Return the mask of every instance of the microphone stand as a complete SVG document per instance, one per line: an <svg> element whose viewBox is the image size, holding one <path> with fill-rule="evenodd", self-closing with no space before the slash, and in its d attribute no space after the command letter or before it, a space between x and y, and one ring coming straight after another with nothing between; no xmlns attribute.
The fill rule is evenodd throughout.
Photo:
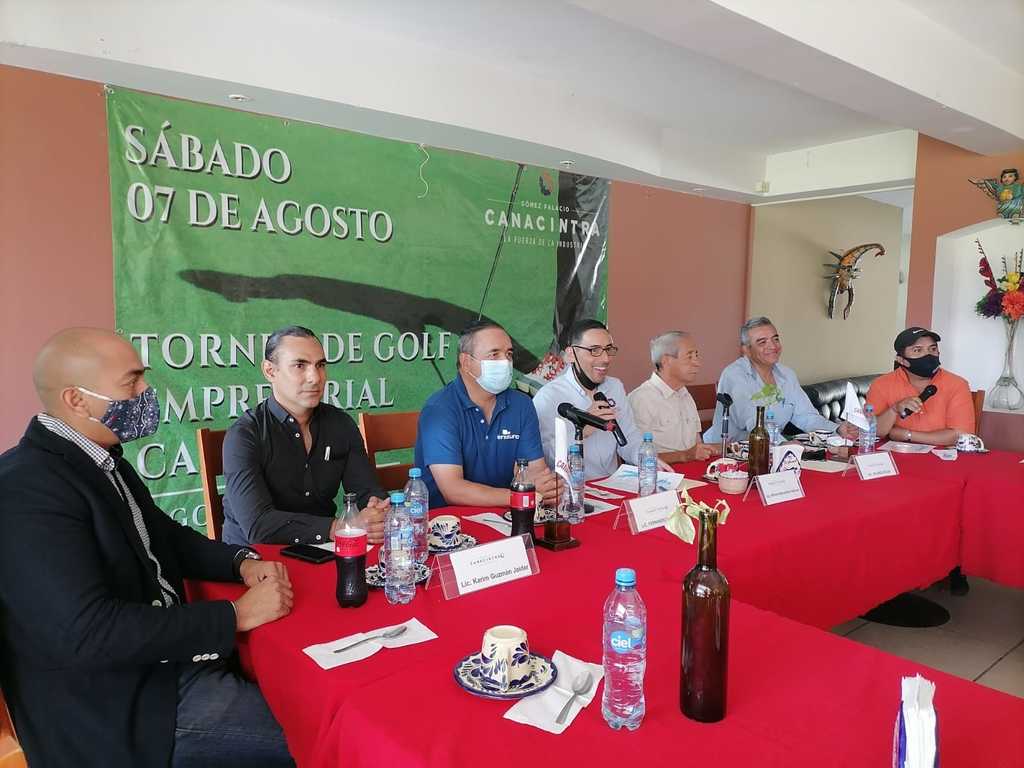
<svg viewBox="0 0 1024 768"><path fill-rule="evenodd" d="M560 517L558 508L562 505L556 501L555 517L546 519L544 526L544 535L535 540L536 545L554 551L558 551L579 547L581 543L571 536L571 524L568 519ZM583 454L583 435L584 425L572 421L575 427L574 442L579 445L581 458ZM567 490L571 501L573 492L571 487L571 472L568 482L570 486ZM584 511L583 498L578 501Z"/></svg>
<svg viewBox="0 0 1024 768"><path fill-rule="evenodd" d="M725 459L728 455L728 439L730 427L729 419L730 421L730 406L723 405L722 437L721 456Z"/></svg>

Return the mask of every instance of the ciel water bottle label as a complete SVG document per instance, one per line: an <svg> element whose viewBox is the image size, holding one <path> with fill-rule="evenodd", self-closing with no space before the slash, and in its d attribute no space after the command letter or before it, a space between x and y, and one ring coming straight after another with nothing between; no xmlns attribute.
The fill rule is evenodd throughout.
<svg viewBox="0 0 1024 768"><path fill-rule="evenodd" d="M364 529L352 529L345 532L340 531L336 532L334 544L335 544L335 554L339 557L353 557L365 554L367 543L367 535Z"/></svg>
<svg viewBox="0 0 1024 768"><path fill-rule="evenodd" d="M630 631L619 630L612 632L610 639L610 645L617 653L625 653L643 647L644 643L644 634L642 630L637 629Z"/></svg>
<svg viewBox="0 0 1024 768"><path fill-rule="evenodd" d="M523 492L511 491L511 507L518 509L528 509L535 508L535 492Z"/></svg>

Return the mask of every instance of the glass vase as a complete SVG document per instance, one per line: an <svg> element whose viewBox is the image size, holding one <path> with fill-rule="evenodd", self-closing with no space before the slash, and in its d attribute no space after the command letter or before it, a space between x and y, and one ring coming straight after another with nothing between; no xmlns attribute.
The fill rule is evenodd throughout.
<svg viewBox="0 0 1024 768"><path fill-rule="evenodd" d="M1016 379L1014 371L1014 350L1016 333L1019 321L1004 320L1007 337L1007 344L1004 359L1003 371L992 390L989 397L989 405L995 409L1015 411L1024 408L1024 391Z"/></svg>

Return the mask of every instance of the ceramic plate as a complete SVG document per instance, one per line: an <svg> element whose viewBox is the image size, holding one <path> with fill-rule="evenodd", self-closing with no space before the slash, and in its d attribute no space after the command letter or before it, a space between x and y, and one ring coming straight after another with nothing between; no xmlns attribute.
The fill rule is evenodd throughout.
<svg viewBox="0 0 1024 768"><path fill-rule="evenodd" d="M483 659L481 653L477 652L466 657L456 664L453 672L455 681L465 690L474 695L485 698L500 700L514 700L538 693L549 687L557 677L557 669L548 658L537 654L531 654L531 663L532 669L529 675L513 682L508 691L501 691L482 674Z"/></svg>
<svg viewBox="0 0 1024 768"><path fill-rule="evenodd" d="M458 535L455 541L451 547L443 548L430 544L428 548L430 554L440 554L452 552L474 546L478 543L474 536L462 533Z"/></svg>
<svg viewBox="0 0 1024 768"><path fill-rule="evenodd" d="M379 563L366 568L366 581L368 586L374 588L383 588L385 585L385 577L384 570ZM429 578L431 570L426 564L417 564L415 568L415 583L419 584L424 582Z"/></svg>
<svg viewBox="0 0 1024 768"><path fill-rule="evenodd" d="M554 520L557 515L555 510L547 508L542 508L535 512L534 521L535 525L540 525L550 520ZM511 522L511 511L507 509L503 516L503 517L507 522Z"/></svg>

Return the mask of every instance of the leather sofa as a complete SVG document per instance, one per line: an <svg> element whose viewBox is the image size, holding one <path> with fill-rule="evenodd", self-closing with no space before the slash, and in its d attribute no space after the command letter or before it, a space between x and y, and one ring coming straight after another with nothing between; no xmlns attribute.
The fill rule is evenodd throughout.
<svg viewBox="0 0 1024 768"><path fill-rule="evenodd" d="M880 374L856 376L830 380L808 385L802 387L808 396L813 406L824 416L832 421L839 422L845 400L847 380L852 382L862 405L865 401L866 395L871 384Z"/></svg>

